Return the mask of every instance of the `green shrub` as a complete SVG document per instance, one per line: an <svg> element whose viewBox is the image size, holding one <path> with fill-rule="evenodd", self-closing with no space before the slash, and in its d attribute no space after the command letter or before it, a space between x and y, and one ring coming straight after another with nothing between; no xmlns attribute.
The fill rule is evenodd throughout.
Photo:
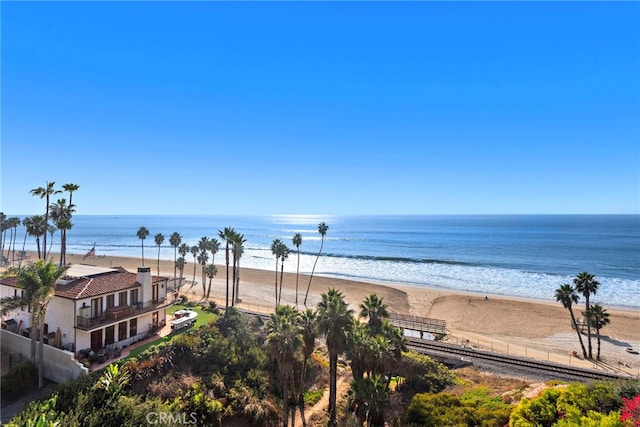
<svg viewBox="0 0 640 427"><path fill-rule="evenodd" d="M26 391L32 390L33 388L38 386L38 371L34 364L30 361L26 361L15 366L1 378L0 387L1 398L4 402L20 396Z"/></svg>

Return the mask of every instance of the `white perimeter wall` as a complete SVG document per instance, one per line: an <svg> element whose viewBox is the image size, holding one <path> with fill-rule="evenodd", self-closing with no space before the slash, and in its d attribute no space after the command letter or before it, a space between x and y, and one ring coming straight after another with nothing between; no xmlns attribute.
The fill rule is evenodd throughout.
<svg viewBox="0 0 640 427"><path fill-rule="evenodd" d="M44 377L49 380L59 383L63 383L69 380L77 378L82 375L88 374L88 369L74 359L74 354L45 344L43 347L44 353ZM3 353L13 354L18 353L22 354L25 360L30 359L30 349L31 339L1 329L0 334L1 349ZM39 342L37 348L39 352ZM37 352L36 359L39 357Z"/></svg>

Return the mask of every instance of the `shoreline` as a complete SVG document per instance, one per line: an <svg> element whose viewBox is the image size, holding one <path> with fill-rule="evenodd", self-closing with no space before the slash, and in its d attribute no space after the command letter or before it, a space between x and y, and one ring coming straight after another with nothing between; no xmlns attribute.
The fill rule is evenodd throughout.
<svg viewBox="0 0 640 427"><path fill-rule="evenodd" d="M440 319L447 321L448 341L476 343L476 346L517 355L519 351L526 356L550 360L556 357L562 363L576 364L577 360L569 355L574 351L581 352L576 333L571 327L569 313L561 304L543 300L487 294L408 284L356 280L314 275L307 303L308 308L314 307L320 299L320 295L332 287L342 291L346 300L357 315L359 304L373 292L383 299L390 312ZM616 308L604 305L612 321L601 331L603 359L610 365L627 368L636 375L640 375L640 356L625 352L626 348L640 349L640 311L629 308ZM241 267L239 291L242 307L264 311L273 310L275 297L275 269L270 271ZM141 263L141 258L113 256L91 257L85 259L83 254L67 254L67 263L94 265L109 268L122 267L134 273ZM186 283L179 292L194 301L202 300L201 269L196 265L195 286L190 285L193 278L193 261L185 266L183 277ZM226 265L217 263L218 273L212 282L211 298L220 306L224 306L226 297ZM296 274L284 272L281 303L295 305ZM298 307L305 308L302 304L310 276L299 274ZM173 280L173 261L160 259L160 274ZM153 275L157 275L157 259L145 258L145 266L150 267ZM584 305L582 301L574 306L575 317L579 317ZM31 260L37 259L37 253L29 253ZM593 344L595 353L597 344L594 335ZM55 263L57 254L50 254Z"/></svg>

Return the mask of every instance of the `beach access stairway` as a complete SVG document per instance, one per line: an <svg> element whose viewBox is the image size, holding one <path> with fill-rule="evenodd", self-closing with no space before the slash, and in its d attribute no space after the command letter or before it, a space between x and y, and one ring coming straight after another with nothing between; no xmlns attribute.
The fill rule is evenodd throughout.
<svg viewBox="0 0 640 427"><path fill-rule="evenodd" d="M389 322L393 325L399 328L415 331L422 333L428 333L434 335L446 335L446 321L444 320L430 318L410 315L389 312Z"/></svg>

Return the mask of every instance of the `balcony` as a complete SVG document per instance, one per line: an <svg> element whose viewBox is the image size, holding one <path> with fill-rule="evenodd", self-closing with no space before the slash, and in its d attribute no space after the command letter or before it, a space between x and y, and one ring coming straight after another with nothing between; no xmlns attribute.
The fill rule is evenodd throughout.
<svg viewBox="0 0 640 427"><path fill-rule="evenodd" d="M81 316L77 316L76 328L83 330L88 330L119 322L149 312L164 308L169 305L166 298L164 298L157 300L144 303L139 302L133 305L122 305L108 308L102 315L91 318Z"/></svg>

